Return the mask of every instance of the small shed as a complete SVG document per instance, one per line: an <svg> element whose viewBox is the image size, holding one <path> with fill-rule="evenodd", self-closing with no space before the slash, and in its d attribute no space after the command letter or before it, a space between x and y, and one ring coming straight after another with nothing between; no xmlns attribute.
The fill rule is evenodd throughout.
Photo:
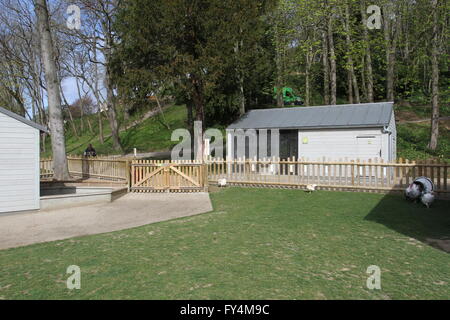
<svg viewBox="0 0 450 320"><path fill-rule="evenodd" d="M264 151L268 157L275 155L271 151L271 142L272 136L277 135L276 139L279 143L278 154L281 159L305 157L310 160L327 159L335 160L343 159L354 160L383 159L383 161L392 161L396 159L396 126L393 106L393 102L383 102L379 103L373 103L287 108L259 109L250 111L227 128L227 157L231 159L240 157L253 158L250 151L255 149L249 148L250 141L258 142L257 157L261 159L261 135L262 131L267 144ZM236 147L240 141L245 142L245 150ZM256 133L256 138L249 137ZM244 133L244 139L239 140Z"/></svg>
<svg viewBox="0 0 450 320"><path fill-rule="evenodd" d="M36 210L40 208L40 155L39 144L41 131L47 132L46 128L22 117L12 112L0 107L0 213L9 212L31 210Z"/></svg>

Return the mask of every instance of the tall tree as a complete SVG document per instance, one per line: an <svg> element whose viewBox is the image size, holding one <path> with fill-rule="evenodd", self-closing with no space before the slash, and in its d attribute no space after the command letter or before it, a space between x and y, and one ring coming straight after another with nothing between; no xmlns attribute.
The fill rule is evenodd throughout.
<svg viewBox="0 0 450 320"><path fill-rule="evenodd" d="M60 0L67 4L77 4L83 13L82 22L82 28L79 30L64 31L66 35L70 35L73 39L69 40L79 49L84 61L86 57L91 64L95 65L96 71L91 71L95 75L90 79L77 71L75 77L88 85L92 89L98 87L97 81L100 81L100 68L102 68L103 74L102 84L106 92L106 97L105 101L100 101L96 98L100 97L95 89L93 93L97 101L97 105L105 105L105 111L111 130L111 136L114 150L123 154L123 150L120 139L120 128L118 112L119 107L116 92L115 84L112 78L113 71L111 64L111 60L116 44L116 39L113 28L120 0L105 0L101 1L89 0ZM81 62L79 68L83 69ZM99 122L101 117L99 113Z"/></svg>
<svg viewBox="0 0 450 320"><path fill-rule="evenodd" d="M350 9L349 0L344 3L344 12L345 20L344 25L346 41L347 51L347 66L348 85L349 99L349 103L353 103L353 95L356 103L360 103L360 97L358 81L355 72L355 68L353 60L353 46L351 28L350 13Z"/></svg>
<svg viewBox="0 0 450 320"><path fill-rule="evenodd" d="M47 89L49 116L49 123L50 127L53 156L53 161L54 179L59 180L67 180L70 178L66 155L64 129L61 106L60 85L57 73L57 68L55 60L54 48L50 26L50 20L48 8L46 0L35 0L35 10L37 18L39 33L42 58L44 66Z"/></svg>
<svg viewBox="0 0 450 320"><path fill-rule="evenodd" d="M323 76L324 98L324 104L326 105L330 104L330 71L329 60L328 55L329 57L328 42L327 31L325 30L323 31L322 32L322 52L323 72Z"/></svg>
<svg viewBox="0 0 450 320"><path fill-rule="evenodd" d="M439 53L440 41L439 28L440 30L439 21L439 10L440 0L431 0L432 10L432 46L431 53L432 75L431 81L432 83L432 91L431 104L432 108L431 125L431 132L430 141L428 146L431 150L435 150L437 148L439 133Z"/></svg>
<svg viewBox="0 0 450 320"><path fill-rule="evenodd" d="M372 62L371 45L368 31L367 22L366 4L365 0L360 0L360 8L362 20L363 37L363 41L365 50L365 56L363 68L364 72L362 76L363 78L367 77L367 100L370 102L374 102L374 87L373 89L374 84L373 75Z"/></svg>
<svg viewBox="0 0 450 320"><path fill-rule="evenodd" d="M330 90L331 94L330 99L330 105L337 105L337 77L336 60L337 58L335 52L334 37L333 33L334 11L335 7L332 4L328 13L327 22L327 32L328 48L329 58L330 64L329 62L330 68L329 70L330 74Z"/></svg>
<svg viewBox="0 0 450 320"><path fill-rule="evenodd" d="M401 17L399 13L400 8L400 4L396 2L391 2L389 1L384 4L383 9L383 15L384 31L386 51L386 99L389 101L394 101L395 97L395 72L396 56L398 41L399 32L401 21Z"/></svg>

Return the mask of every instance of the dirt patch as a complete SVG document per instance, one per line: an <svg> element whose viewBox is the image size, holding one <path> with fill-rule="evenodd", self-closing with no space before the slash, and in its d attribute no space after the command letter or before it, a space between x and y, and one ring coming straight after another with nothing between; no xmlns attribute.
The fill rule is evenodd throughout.
<svg viewBox="0 0 450 320"><path fill-rule="evenodd" d="M450 130L450 117L446 117L449 119L445 119L440 121L440 125L447 130Z"/></svg>
<svg viewBox="0 0 450 320"><path fill-rule="evenodd" d="M435 248L442 250L447 253L450 253L450 238L435 239L431 238L427 238L425 241L427 244Z"/></svg>
<svg viewBox="0 0 450 320"><path fill-rule="evenodd" d="M415 113L411 111L403 110L399 110L397 111L396 112L396 118L400 121L398 122L412 121L421 120L421 118Z"/></svg>

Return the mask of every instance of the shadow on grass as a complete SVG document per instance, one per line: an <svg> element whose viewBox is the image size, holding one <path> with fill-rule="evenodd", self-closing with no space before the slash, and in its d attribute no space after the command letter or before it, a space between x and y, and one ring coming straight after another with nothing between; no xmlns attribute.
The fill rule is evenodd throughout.
<svg viewBox="0 0 450 320"><path fill-rule="evenodd" d="M428 210L422 203L413 203L406 200L402 195L396 194L387 194L365 218L365 220L374 221L400 233L445 252L450 253L450 201L446 200L436 200Z"/></svg>

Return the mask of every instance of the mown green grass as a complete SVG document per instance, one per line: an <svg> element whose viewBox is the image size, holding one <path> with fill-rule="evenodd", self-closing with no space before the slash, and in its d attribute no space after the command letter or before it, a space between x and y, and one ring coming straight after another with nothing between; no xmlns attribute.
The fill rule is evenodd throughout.
<svg viewBox="0 0 450 320"><path fill-rule="evenodd" d="M432 209L406 202L402 197L363 193L319 192L308 194L298 190L283 190L228 188L211 194L214 212L112 233L84 237L0 251L0 298L5 299L419 299L450 299L450 254L424 243L429 239L448 238L450 227L449 202L437 201ZM69 265L78 265L81 269L81 290L66 289L66 270ZM381 267L381 290L370 290L366 288L367 268L370 264Z"/></svg>

